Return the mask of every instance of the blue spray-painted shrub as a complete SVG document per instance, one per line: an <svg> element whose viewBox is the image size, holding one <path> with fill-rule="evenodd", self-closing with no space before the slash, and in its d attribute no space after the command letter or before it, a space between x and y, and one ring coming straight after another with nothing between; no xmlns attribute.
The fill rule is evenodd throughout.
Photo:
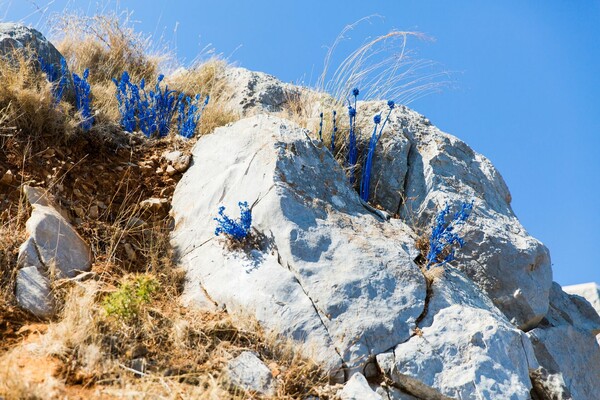
<svg viewBox="0 0 600 400"><path fill-rule="evenodd" d="M178 120L178 134L186 138L190 138L193 137L197 126L200 120L204 110L209 101L210 98L207 94L201 108L199 105L201 98L200 94L196 95L193 100L188 96L182 94L179 98L178 113L177 122Z"/></svg>
<svg viewBox="0 0 600 400"><path fill-rule="evenodd" d="M370 139L365 160L363 167L360 189L360 193L359 194L362 200L368 201L370 194L370 185L372 165L375 149L380 137L392 111L395 107L395 101L389 100L387 104L389 109L387 116L378 131L379 124L381 123L381 114L375 115L374 120L375 125L373 133Z"/></svg>
<svg viewBox="0 0 600 400"><path fill-rule="evenodd" d="M141 80L140 87L143 95L140 105L139 113L140 129L148 138L157 132L160 138L166 136L169 132L172 119L176 110L179 99L178 93L174 90L170 90L166 84L163 90L160 85L164 78L162 74L158 76L157 82L153 91L145 92L145 81Z"/></svg>
<svg viewBox="0 0 600 400"><path fill-rule="evenodd" d="M94 120L91 109L91 90L90 85L87 80L89 76L89 69L86 69L81 78L75 73L72 74L74 83L76 104L77 109L80 113L83 119L81 126L83 130L87 132L92 127Z"/></svg>
<svg viewBox="0 0 600 400"><path fill-rule="evenodd" d="M350 179L349 179L351 184L354 184L355 180L355 171L358 160L358 154L357 141L355 127L357 111L357 98L359 94L359 88L354 88L352 92L354 99L354 104L348 99L348 106L349 124L348 149L347 162L349 171Z"/></svg>
<svg viewBox="0 0 600 400"><path fill-rule="evenodd" d="M427 256L427 264L426 268L428 269L434 264L439 263L443 265L455 259L456 244L460 247L464 247L464 241L456 232L459 226L463 225L470 215L473 207L473 202L468 203L464 202L461 206L460 210L455 213L452 218L448 218L450 215L450 206L446 205L438 214L435 220L430 237L429 243L430 247ZM440 262L440 256L444 257Z"/></svg>
<svg viewBox="0 0 600 400"><path fill-rule="evenodd" d="M335 144L336 134L338 129L336 123L336 117L337 113L334 109L333 111L333 115L332 119L333 121L333 125L331 137L331 152L333 156L335 149Z"/></svg>
<svg viewBox="0 0 600 400"><path fill-rule="evenodd" d="M136 115L139 107L140 99L139 88L131 82L128 72L124 71L119 81L113 78L113 81L117 88L116 96L119 106L119 112L121 116L120 123L124 130L130 132L135 131L137 125L136 120Z"/></svg>
<svg viewBox="0 0 600 400"><path fill-rule="evenodd" d="M240 241L247 237L250 234L252 221L251 209L249 207L247 202L239 202L238 205L239 206L241 215L239 220L233 220L224 213L226 207L221 206L218 212L220 217L215 218L213 219L219 223L215 231L215 235L218 236L223 233L233 239Z"/></svg>
<svg viewBox="0 0 600 400"><path fill-rule="evenodd" d="M38 57L38 61L41 69L46 75L49 82L52 83L52 93L55 101L55 105L61 101L65 89L68 84L68 69L66 61L64 58L61 58L60 63L60 68L56 68L56 66L52 64L47 62L42 57Z"/></svg>

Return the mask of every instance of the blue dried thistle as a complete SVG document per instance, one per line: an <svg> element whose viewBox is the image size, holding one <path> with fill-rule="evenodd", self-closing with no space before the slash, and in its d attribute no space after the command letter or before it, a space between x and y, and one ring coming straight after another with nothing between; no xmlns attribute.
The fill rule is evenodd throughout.
<svg viewBox="0 0 600 400"><path fill-rule="evenodd" d="M336 123L336 117L337 113L336 110L333 110L333 115L332 120L333 125L331 137L331 152L333 156L335 149L335 144L336 134L338 129Z"/></svg>
<svg viewBox="0 0 600 400"><path fill-rule="evenodd" d="M323 120L324 114L321 111L320 115L319 132L319 138L322 143L323 140L322 136Z"/></svg>
<svg viewBox="0 0 600 400"><path fill-rule="evenodd" d="M358 160L358 153L356 133L356 126L357 104L357 97L360 91L356 88L352 90L352 94L354 98L353 105L351 101L352 100L348 100L348 108L349 122L350 128L348 138L348 150L347 161L349 173L349 180L351 184L354 184L356 179L355 174L356 167Z"/></svg>
<svg viewBox="0 0 600 400"><path fill-rule="evenodd" d="M381 114L376 114L373 119L375 124L374 130L369 142L362 175L359 195L365 202L369 200L370 194L370 185L372 169L372 165L376 147L385 126L388 121L392 111L395 107L395 102L391 99L387 103L389 109L385 119L381 125Z"/></svg>

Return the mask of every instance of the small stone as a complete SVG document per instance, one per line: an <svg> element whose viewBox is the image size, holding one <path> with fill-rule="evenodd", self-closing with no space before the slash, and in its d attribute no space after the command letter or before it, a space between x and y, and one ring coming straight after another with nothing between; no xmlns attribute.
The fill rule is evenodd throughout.
<svg viewBox="0 0 600 400"><path fill-rule="evenodd" d="M182 152L180 151L173 151L169 152L165 152L162 154L162 158L173 164L182 156Z"/></svg>
<svg viewBox="0 0 600 400"><path fill-rule="evenodd" d="M0 184L7 185L11 184L13 182L14 178L14 176L11 170L9 168L3 175L1 179L0 177Z"/></svg>
<svg viewBox="0 0 600 400"><path fill-rule="evenodd" d="M136 376L140 376L145 374L146 368L146 359L142 357L143 358L136 358L131 361L131 369L132 369L136 372Z"/></svg>
<svg viewBox="0 0 600 400"><path fill-rule="evenodd" d="M145 210L148 210L153 212L157 212L165 208L169 204L168 199L164 198L150 198L145 200L140 203L140 207Z"/></svg>
<svg viewBox="0 0 600 400"><path fill-rule="evenodd" d="M160 167L158 167L155 172L157 173L155 174L163 174L164 172L164 170Z"/></svg>
<svg viewBox="0 0 600 400"><path fill-rule="evenodd" d="M168 165L166 169L166 173L171 176L176 174L178 172L173 166L169 165Z"/></svg>
<svg viewBox="0 0 600 400"><path fill-rule="evenodd" d="M190 164L191 159L189 155L184 155L180 157L173 163L173 167L179 172L185 172L188 168Z"/></svg>
<svg viewBox="0 0 600 400"><path fill-rule="evenodd" d="M127 256L130 261L135 261L137 258L136 252L135 251L130 243L125 243L124 248Z"/></svg>
<svg viewBox="0 0 600 400"><path fill-rule="evenodd" d="M227 369L229 380L232 384L245 390L256 392L265 395L272 395L274 391L273 380L273 375L267 366L252 352L245 351L237 357L229 362Z"/></svg>
<svg viewBox="0 0 600 400"><path fill-rule="evenodd" d="M97 219L99 215L99 209L97 205L92 205L89 209L89 217L93 219Z"/></svg>

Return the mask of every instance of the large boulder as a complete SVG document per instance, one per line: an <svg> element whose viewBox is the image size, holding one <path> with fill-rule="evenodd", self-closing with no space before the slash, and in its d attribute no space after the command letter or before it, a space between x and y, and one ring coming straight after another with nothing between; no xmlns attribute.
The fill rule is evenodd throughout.
<svg viewBox="0 0 600 400"><path fill-rule="evenodd" d="M549 312L536 329L531 330L528 334L531 339L541 371L531 376L539 393L549 398L571 398L575 400L587 400L598 399L600 380L600 347L594 336L600 332L600 317L588 302L582 297L565 293L558 284L554 283L550 293L550 305Z"/></svg>
<svg viewBox="0 0 600 400"><path fill-rule="evenodd" d="M538 368L531 344L525 334L513 326L487 297L469 280L456 270L450 269L443 272L439 266L435 273L428 302L427 313L419 324L419 332L403 343L398 344L391 352L378 355L377 360L381 369L397 384L416 397L436 400L459 399L529 399L531 390L530 371Z"/></svg>
<svg viewBox="0 0 600 400"><path fill-rule="evenodd" d="M439 130L424 117L406 107L400 106L394 109L379 143L373 164L371 200L393 214L399 214L403 220L407 221L427 232L434 215L447 204L457 210L463 202L474 202L473 212L463 232L466 244L461 250L457 266L481 287L513 324L524 330L534 328L544 316L548 308L548 299L552 276L549 252L543 244L528 234L510 208L511 195L502 177L488 159L472 150L467 144L455 137ZM372 127L371 116L388 109L384 102L360 102L359 106L360 124Z"/></svg>
<svg viewBox="0 0 600 400"><path fill-rule="evenodd" d="M409 339L415 329L415 322L423 310L426 296L425 278L413 261L417 257L412 231L399 220L386 222L364 207L339 166L322 144L310 139L306 131L283 119L259 114L217 130L212 135L201 137L193 151L193 163L178 185L173 197L172 208L175 224L172 241L180 263L188 270L184 300L190 304L206 305L207 299L229 310L252 314L267 328L303 343L305 352L330 370L334 379L342 379L341 368L350 374L360 369L368 375L377 372L372 366L375 356ZM255 248L231 250L227 239L215 237L215 217L220 206L225 205L227 213L235 215L238 201L248 201L252 206Z"/></svg>
<svg viewBox="0 0 600 400"><path fill-rule="evenodd" d="M0 56L11 57L15 51L22 51L28 59L32 59L35 66L40 67L39 60L42 60L53 68L57 72L61 71L61 61L63 57L53 44L49 41L38 31L34 29L18 23L2 22L0 25ZM66 77L68 81L63 93L63 99L73 102L75 98L74 85L71 73L67 70Z"/></svg>

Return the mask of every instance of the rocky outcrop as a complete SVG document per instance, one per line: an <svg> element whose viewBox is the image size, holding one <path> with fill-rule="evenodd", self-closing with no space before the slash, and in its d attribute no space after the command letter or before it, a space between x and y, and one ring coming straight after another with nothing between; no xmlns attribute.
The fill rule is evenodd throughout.
<svg viewBox="0 0 600 400"><path fill-rule="evenodd" d="M69 223L61 211L48 197L44 190L24 185L23 191L32 207L32 213L26 224L28 239L20 246L17 264L18 268L15 291L18 304L40 318L48 318L55 314L56 305L52 291L52 282L57 279L68 278L73 278L81 272L89 271L91 267L91 255L89 247Z"/></svg>
<svg viewBox="0 0 600 400"><path fill-rule="evenodd" d="M439 399L462 398L501 399L593 399L598 368L592 367L583 372L576 365L599 364L600 350L594 339L598 323L596 314L583 298L567 295L553 285L549 254L545 246L526 232L510 208L511 196L502 178L491 162L455 137L442 132L417 113L400 106L393 111L374 158L371 204L363 203L328 149L295 124L273 116L255 115L201 138L193 150L192 161L175 191L171 208L176 225L171 238L178 262L188 271L183 300L187 305L253 315L267 329L293 339L305 354L320 363L334 381L349 381L339 395L393 399ZM428 234L433 216L447 204L455 208L465 201L474 201L474 212L460 231L466 242L452 266L426 271L415 264L422 260L414 245L419 235ZM240 201L251 204L253 229L250 238L240 244L214 234L217 212L221 205L234 218ZM245 114L275 110L254 91L246 91ZM383 102L359 103L359 113L370 116L387 108ZM558 337L569 337L571 344L562 343ZM260 75L257 80L278 84Z"/></svg>
<svg viewBox="0 0 600 400"><path fill-rule="evenodd" d="M345 175L326 149L309 139L306 132L286 120L262 115L246 119L200 139L193 152L194 162L177 187L172 204L176 224L172 242L188 272L188 281L184 296L187 301L205 304L204 292L214 301L230 310L251 313L269 328L304 343L306 350L332 370L366 368L375 355L408 339L424 306L426 291L424 278L413 260L417 255L411 230L398 219L383 225L379 217L363 207L357 195L348 184ZM259 248L242 251L229 251L224 239L216 238L214 217L221 204L233 213L239 200L251 203L256 238L260 238Z"/></svg>
<svg viewBox="0 0 600 400"><path fill-rule="evenodd" d="M0 23L0 56L12 57L14 50L23 51L25 56L33 60L35 65L39 66L38 60L41 59L46 63L53 66L55 71L61 71L61 60L63 57L50 41L49 41L38 31L32 28L16 23ZM75 96L73 80L70 72L66 72L67 84L63 93L63 98L74 103Z"/></svg>
<svg viewBox="0 0 600 400"><path fill-rule="evenodd" d="M473 212L464 231L466 245L461 251L457 266L479 285L514 325L526 330L533 328L544 316L548 308L548 298L552 277L549 253L545 246L527 233L514 214L510 206L511 196L504 180L488 159L472 150L468 145L457 138L441 131L430 123L426 118L402 105L393 110L375 156L372 177L374 184L372 201L380 205L392 214L398 214L406 220L426 231L436 212L448 204L457 209L463 201L474 201ZM362 102L358 107L364 124L370 124L363 119L386 110L388 106L383 102Z"/></svg>
<svg viewBox="0 0 600 400"><path fill-rule="evenodd" d="M282 111L286 102L293 101L300 95L300 89L293 85L283 83L273 76L260 72L251 71L244 68L236 67L232 67L227 69L225 76L226 81L230 87L234 89L225 102L231 109L239 111L242 116L249 116L257 113L266 112L275 112Z"/></svg>

